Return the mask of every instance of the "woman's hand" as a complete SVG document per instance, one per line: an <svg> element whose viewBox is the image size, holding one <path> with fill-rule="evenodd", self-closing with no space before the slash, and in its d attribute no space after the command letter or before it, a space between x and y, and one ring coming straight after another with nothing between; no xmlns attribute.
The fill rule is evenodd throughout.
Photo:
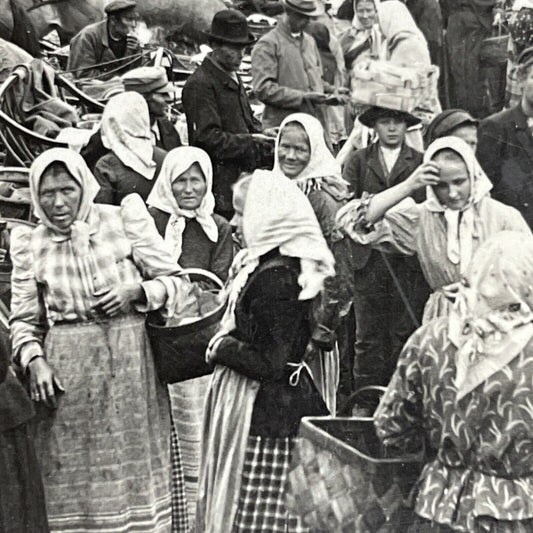
<svg viewBox="0 0 533 533"><path fill-rule="evenodd" d="M42 402L50 408L56 408L57 404L56 399L56 391L64 392L64 388L52 369L43 357L36 357L28 364L28 371L30 374L30 395L32 400L38 402Z"/></svg>
<svg viewBox="0 0 533 533"><path fill-rule="evenodd" d="M144 293L140 283L134 284L125 284L95 293L95 297L99 297L94 307L104 312L109 317L114 317L123 312L127 312L130 308L130 304L135 301L141 301Z"/></svg>
<svg viewBox="0 0 533 533"><path fill-rule="evenodd" d="M429 162L421 165L407 178L406 183L412 193L417 190L429 186L433 186L438 184L440 180L440 168L435 162Z"/></svg>

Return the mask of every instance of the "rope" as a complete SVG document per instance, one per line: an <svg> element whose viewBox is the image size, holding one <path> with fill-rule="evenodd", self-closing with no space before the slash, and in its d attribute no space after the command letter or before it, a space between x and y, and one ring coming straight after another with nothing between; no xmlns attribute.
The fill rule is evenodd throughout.
<svg viewBox="0 0 533 533"><path fill-rule="evenodd" d="M64 73L73 73L86 70L92 69L96 69L117 63L120 63L118 67L109 71L104 72L100 74L90 78L86 78L86 80L97 79L101 77L106 76L122 69L134 63L139 59L145 57L149 55L151 51L149 50L132 56L128 56L127 60L129 61L125 62L126 58L119 58L112 60L95 64L88 67L83 67L64 71Z"/></svg>

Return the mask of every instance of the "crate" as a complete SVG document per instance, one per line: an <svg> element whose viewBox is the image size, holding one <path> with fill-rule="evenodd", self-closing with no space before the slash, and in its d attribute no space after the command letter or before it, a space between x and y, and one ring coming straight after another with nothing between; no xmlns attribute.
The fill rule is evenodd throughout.
<svg viewBox="0 0 533 533"><path fill-rule="evenodd" d="M393 455L384 449L375 433L372 419L363 418L309 417L302 420L294 451L288 478L287 497L287 507L290 512L301 517L305 525L317 533L405 533L413 514L404 503L418 476L424 459L424 446L412 454Z"/></svg>
<svg viewBox="0 0 533 533"><path fill-rule="evenodd" d="M439 69L435 66L421 68L409 67L403 67L384 61L369 61L359 63L353 68L352 98L355 103L389 108L409 112L422 105L436 93L439 74Z"/></svg>

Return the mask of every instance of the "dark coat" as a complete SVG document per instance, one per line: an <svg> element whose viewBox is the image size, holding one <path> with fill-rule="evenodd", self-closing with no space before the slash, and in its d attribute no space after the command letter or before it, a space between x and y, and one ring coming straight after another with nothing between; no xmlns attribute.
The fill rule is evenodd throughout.
<svg viewBox="0 0 533 533"><path fill-rule="evenodd" d="M115 205L120 205L123 198L129 194L136 193L140 195L145 202L153 187L162 165L166 152L154 146L154 153L153 158L156 164L156 170L153 179L149 180L144 177L132 169L124 165L116 156L113 152L108 152L106 155L99 159L94 169L94 175L101 188L96 197L94 202Z"/></svg>
<svg viewBox="0 0 533 533"><path fill-rule="evenodd" d="M209 154L214 168L213 191L215 197L217 213L225 214L233 212L231 187L238 179L241 172L247 172L273 163L273 146L267 149L264 144L254 139L250 134L261 132L261 123L254 118L243 84L235 81L214 64L208 56L187 81L183 90L182 99L188 123L189 144L202 148Z"/></svg>
<svg viewBox="0 0 533 533"><path fill-rule="evenodd" d="M166 119L156 119L160 134L160 138L156 141L156 146L167 152L182 145L180 137L172 122ZM110 151L103 146L100 128L90 137L88 144L80 152L90 170L94 173L94 168L99 159Z"/></svg>
<svg viewBox="0 0 533 533"><path fill-rule="evenodd" d="M346 163L343 170L343 178L348 181L356 198L362 197L363 193L376 194L388 188L404 181L422 162L423 155L404 143L397 160L388 178L386 177L379 159L378 143L374 143L366 148L356 151ZM361 269L367 264L372 251L369 246L365 246L356 257L356 268ZM425 200L425 191L418 191L414 199L418 202Z"/></svg>
<svg viewBox="0 0 533 533"><path fill-rule="evenodd" d="M526 117L519 105L511 109L502 111L488 117L481 122L478 132L479 140L476 156L483 168L494 185L491 195L494 199L518 209L530 227L533 228L533 137L528 127Z"/></svg>
<svg viewBox="0 0 533 533"><path fill-rule="evenodd" d="M250 434L268 437L280 437L295 436L302 416L327 415L327 409L320 395L306 371L302 371L298 385L290 386L289 377L295 369L287 366L288 362L298 363L302 358L310 338L310 326L309 321L310 301L297 300L301 289L298 283L300 268L299 259L280 256L277 250L264 255L259 266L250 276L237 301L235 310L237 329L222 339L217 349L216 361L260 382L260 387L254 406Z"/></svg>
<svg viewBox="0 0 533 533"><path fill-rule="evenodd" d="M188 219L182 235L182 252L178 262L182 268L201 268L215 274L224 282L227 278L229 269L233 259L233 249L232 230L230 224L221 216L214 213L213 217L218 229L218 242L211 242L196 219ZM150 206L149 211L154 219L158 232L164 237L170 214Z"/></svg>

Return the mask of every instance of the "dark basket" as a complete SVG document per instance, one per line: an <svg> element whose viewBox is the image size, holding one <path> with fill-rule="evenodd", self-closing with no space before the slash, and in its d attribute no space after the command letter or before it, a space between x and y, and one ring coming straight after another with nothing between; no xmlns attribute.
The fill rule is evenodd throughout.
<svg viewBox="0 0 533 533"><path fill-rule="evenodd" d="M352 418L314 417L302 419L293 454L292 462L288 478L287 505L289 511L301 517L305 525L317 533L343 533L347 532L366 533L405 533L413 516L405 501L420 472L424 457L423 445L413 454L395 455L381 445L375 432L372 420Z"/></svg>
<svg viewBox="0 0 533 533"><path fill-rule="evenodd" d="M149 314L146 323L146 328L151 344L157 373L160 380L166 383L174 383L184 381L212 373L213 367L205 362L205 354L209 342L216 332L220 321L225 311L226 304L222 305L197 321L180 326L166 326L162 324L159 314L153 313ZM182 274L191 274L203 276L215 282L220 289L223 283L212 273L199 269L185 269Z"/></svg>

